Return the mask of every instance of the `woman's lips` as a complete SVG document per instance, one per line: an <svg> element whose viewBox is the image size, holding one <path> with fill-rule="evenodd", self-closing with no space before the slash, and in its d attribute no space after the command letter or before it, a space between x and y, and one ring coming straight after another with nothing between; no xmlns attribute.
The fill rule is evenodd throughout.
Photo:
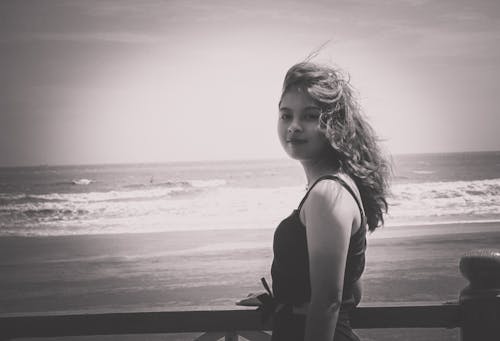
<svg viewBox="0 0 500 341"><path fill-rule="evenodd" d="M293 139L289 139L288 138L287 143L289 143L293 145L295 145L307 143L307 140L303 139L291 138Z"/></svg>

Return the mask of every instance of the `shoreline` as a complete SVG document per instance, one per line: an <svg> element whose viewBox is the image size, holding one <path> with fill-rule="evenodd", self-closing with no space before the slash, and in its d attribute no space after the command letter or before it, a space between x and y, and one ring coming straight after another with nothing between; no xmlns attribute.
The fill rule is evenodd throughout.
<svg viewBox="0 0 500 341"><path fill-rule="evenodd" d="M376 229L374 235L381 233L385 234L387 230L394 231L406 230L407 231L440 229L435 232L431 232L427 234L420 232L421 236L429 235L455 233L474 233L495 231L496 226L500 232L500 219L487 219L483 220L460 221L438 222L426 222L406 224L404 223L397 223L393 225L385 225ZM0 235L0 241L3 239L27 239L31 238L35 239L52 238L104 237L108 236L135 235L139 236L150 235L162 235L174 233L189 233L220 232L224 231L235 232L239 231L244 232L253 231L257 232L264 231L274 231L275 226L271 227L246 228L213 228L209 229L189 228L183 230L177 229L172 230L139 232L135 231L131 232L116 232L98 233L76 234L40 235L29 234L29 235ZM466 229L472 225L477 227L473 230L467 231ZM450 227L458 227L462 231L455 231ZM441 233L438 231L446 231Z"/></svg>
<svg viewBox="0 0 500 341"><path fill-rule="evenodd" d="M368 238L374 239L393 238L397 238L426 236L441 235L477 233L498 232L500 231L500 221L496 221L482 221L438 223L436 224L429 223L421 224L403 225L385 226L374 231L373 235L368 234Z"/></svg>
<svg viewBox="0 0 500 341"><path fill-rule="evenodd" d="M219 253L235 250L248 250L267 249L271 252L274 229L262 228L258 229L225 229L174 231L130 233L113 233L78 235L40 236L0 236L0 266L19 264L28 262L39 263L53 262L66 263L81 261L86 261L90 262L118 260L128 261L133 259ZM450 237L460 235L472 235L488 233L500 233L500 222L490 222L451 224L388 226L376 229L373 233L367 232L367 239L369 246L375 243L383 243L392 240L396 243L405 238L420 239ZM30 252L36 248L37 253Z"/></svg>

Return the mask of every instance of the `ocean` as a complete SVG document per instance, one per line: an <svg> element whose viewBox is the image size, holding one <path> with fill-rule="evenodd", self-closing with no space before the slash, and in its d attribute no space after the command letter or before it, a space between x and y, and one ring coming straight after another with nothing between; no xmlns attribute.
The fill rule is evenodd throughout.
<svg viewBox="0 0 500 341"><path fill-rule="evenodd" d="M301 166L294 160L281 160L193 162L150 164L96 165L20 167L0 168L0 236L51 236L203 230L248 229L272 229L297 206L305 191L305 180ZM386 226L490 222L500 222L500 152L459 153L397 155L393 157L394 169Z"/></svg>

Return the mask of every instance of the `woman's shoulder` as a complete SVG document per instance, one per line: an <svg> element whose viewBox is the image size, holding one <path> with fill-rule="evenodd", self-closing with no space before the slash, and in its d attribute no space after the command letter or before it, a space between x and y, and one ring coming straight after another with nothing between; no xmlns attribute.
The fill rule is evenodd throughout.
<svg viewBox="0 0 500 341"><path fill-rule="evenodd" d="M306 199L300 212L300 220L309 232L316 231L330 231L332 226L338 226L334 230L339 233L344 230L347 233L353 234L352 228L358 220L357 206L349 193L338 180L330 178L326 178L316 183L311 189L309 195Z"/></svg>
<svg viewBox="0 0 500 341"><path fill-rule="evenodd" d="M348 202L350 203L352 199L349 193L351 188L354 193L358 193L355 183L347 174L340 173L324 176L316 181L309 191L308 195L303 202L305 207L312 205L330 206L331 207Z"/></svg>
<svg viewBox="0 0 500 341"><path fill-rule="evenodd" d="M340 173L330 174L320 177L311 189L309 194L324 195L327 199L331 199L331 194L338 194L344 190L348 192L353 191L357 195L359 195L359 191L354 180L347 174L339 172Z"/></svg>
<svg viewBox="0 0 500 341"><path fill-rule="evenodd" d="M317 199L324 200L328 202L334 202L339 194L341 190L342 185L336 178L332 177L325 177L320 179L313 185L309 191L308 198L305 200Z"/></svg>

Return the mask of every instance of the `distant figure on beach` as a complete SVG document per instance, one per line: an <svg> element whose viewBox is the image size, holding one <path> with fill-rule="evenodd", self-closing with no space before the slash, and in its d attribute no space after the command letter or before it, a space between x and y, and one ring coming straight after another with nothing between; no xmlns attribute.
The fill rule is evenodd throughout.
<svg viewBox="0 0 500 341"><path fill-rule="evenodd" d="M274 300L273 327L272 340L343 341L341 340L360 340L350 327L349 312L359 303L361 296L360 278L365 268L366 230L373 231L383 224L383 213L388 212L386 199L390 166L379 147L375 133L362 114L351 86L339 69L307 61L292 66L286 74L279 104L278 133L280 142L288 155L302 164L307 180L307 192L296 209L280 223L275 232L273 245L274 257L271 271Z"/></svg>

